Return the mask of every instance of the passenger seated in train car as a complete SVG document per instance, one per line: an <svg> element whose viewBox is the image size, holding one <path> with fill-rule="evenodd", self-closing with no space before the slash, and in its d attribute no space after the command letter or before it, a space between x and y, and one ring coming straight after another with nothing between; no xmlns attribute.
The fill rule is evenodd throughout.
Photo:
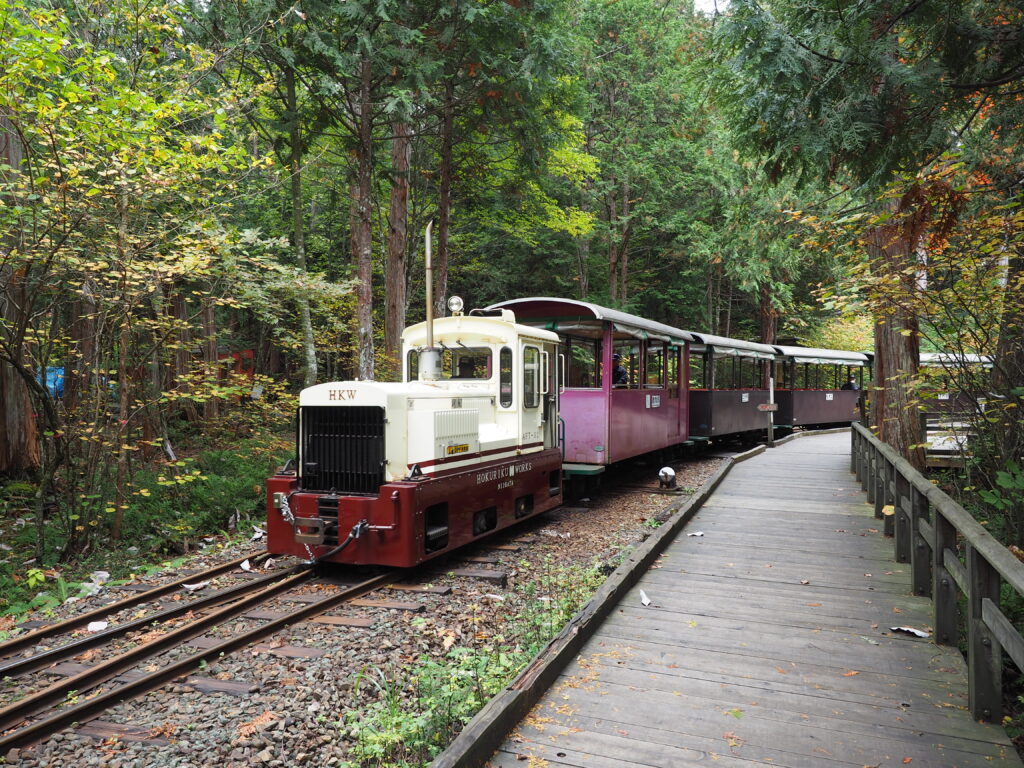
<svg viewBox="0 0 1024 768"><path fill-rule="evenodd" d="M629 371L621 364L621 355L617 353L612 355L613 367L612 372L613 386L628 386L630 382Z"/></svg>
<svg viewBox="0 0 1024 768"><path fill-rule="evenodd" d="M854 376L850 375L847 381L842 385L841 390L859 390L859 387Z"/></svg>

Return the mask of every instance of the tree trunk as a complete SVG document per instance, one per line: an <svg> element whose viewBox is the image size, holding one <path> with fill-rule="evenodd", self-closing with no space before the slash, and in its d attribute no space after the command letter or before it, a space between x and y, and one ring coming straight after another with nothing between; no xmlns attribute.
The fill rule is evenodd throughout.
<svg viewBox="0 0 1024 768"><path fill-rule="evenodd" d="M302 157L303 151L297 100L294 70L290 67L285 70L286 97L291 121L289 135L290 146L291 202L293 241L298 269L303 276L307 269L302 187ZM316 383L318 373L315 340L313 331L308 297L300 290L298 300L304 358L304 386L309 387Z"/></svg>
<svg viewBox="0 0 1024 768"><path fill-rule="evenodd" d="M455 106L454 99L454 84L451 78L445 82L445 92L442 113L440 157L440 170L438 210L437 251L433 258L435 316L442 317L445 309L450 257L449 248L451 204L451 194L453 178L453 155Z"/></svg>
<svg viewBox="0 0 1024 768"><path fill-rule="evenodd" d="M392 146L392 183L390 201L388 251L385 274L385 351L389 357L397 362L400 371L401 335L405 325L406 294L407 290L406 257L408 238L409 171L411 152L410 126L403 122L396 122L393 126L394 136Z"/></svg>
<svg viewBox="0 0 1024 768"><path fill-rule="evenodd" d="M222 372L219 363L215 305L211 298L204 296L202 300L203 352L206 378L210 384L215 384L219 381ZM203 418L209 420L217 418L220 412L220 400L208 395L203 403Z"/></svg>
<svg viewBox="0 0 1024 768"><path fill-rule="evenodd" d="M373 120L371 96L371 60L365 55L361 63L361 79L358 108L358 125L357 174L353 191L354 214L355 220L352 225L352 253L356 262L357 284L357 309L358 379L372 381L374 374L372 267L372 211L371 207L373 150L372 137Z"/></svg>
<svg viewBox="0 0 1024 768"><path fill-rule="evenodd" d="M15 265L6 264L8 250L18 245L21 233L15 231L0 235L0 282L4 287L0 292L0 314L6 325L2 345L13 360L0 360L0 475L30 471L38 467L40 460L37 429L26 384L15 368L15 359L19 364L23 360L28 297L23 275ZM9 181L18 173L24 159L24 149L14 123L5 116L0 114L0 180Z"/></svg>
<svg viewBox="0 0 1024 768"><path fill-rule="evenodd" d="M766 281L760 285L759 298L760 336L761 343L770 345L775 343L778 323L778 312L773 303L772 298L773 294L770 282Z"/></svg>
<svg viewBox="0 0 1024 768"><path fill-rule="evenodd" d="M116 473L115 492L115 510L111 534L115 542L121 538L124 513L127 503L127 479L130 388L129 377L130 324L129 309L126 305L124 315L120 319L120 329L118 343L117 383L118 399L118 420L115 432ZM130 250L128 242L128 205L127 192L122 192L118 199L118 227L117 244L118 256L122 270L121 293L123 299L128 291L128 275L130 256Z"/></svg>
<svg viewBox="0 0 1024 768"><path fill-rule="evenodd" d="M919 332L917 318L904 302L889 302L886 314L876 317L875 334L874 380L871 396L870 422L877 430L879 438L891 446L917 469L924 469L925 460L917 405L913 390L919 367ZM901 290L905 296L913 295L917 246L920 234L919 217L912 214L908 221L879 227L866 234L866 244L876 270L882 270L904 283Z"/></svg>
<svg viewBox="0 0 1024 768"><path fill-rule="evenodd" d="M617 260L619 272L618 281L618 297L620 302L625 302L628 297L628 281L629 247L633 229L632 225L630 196L632 187L628 181L624 181L622 192L623 197L622 201L620 222L622 223L622 229L618 245L618 256Z"/></svg>
<svg viewBox="0 0 1024 768"><path fill-rule="evenodd" d="M607 220L608 240L607 244L608 262L609 297L613 304L617 303L619 297L618 282L619 273L618 260L619 252L614 234L618 219L617 208L617 203L614 192L610 191L605 197L605 207Z"/></svg>

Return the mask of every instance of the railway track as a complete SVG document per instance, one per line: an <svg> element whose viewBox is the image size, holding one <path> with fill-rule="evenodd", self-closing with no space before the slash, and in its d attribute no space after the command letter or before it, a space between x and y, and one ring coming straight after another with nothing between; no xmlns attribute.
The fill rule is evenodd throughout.
<svg viewBox="0 0 1024 768"><path fill-rule="evenodd" d="M266 638L286 626L315 617L395 581L397 572L391 570L347 585L318 579L309 565L302 564L272 572L148 614L137 619L27 655L10 657L39 642L75 631L100 616L109 616L152 599L155 593L166 595L186 583L222 574L239 565L245 557L53 625L0 645L0 655L9 657L0 663L0 676L9 687L14 682L18 694L30 690L0 707L0 755L42 740L72 724L86 722L112 706L145 693L201 668L203 664ZM272 601L288 604L300 600L298 606L272 613L272 617L248 629L204 642L198 650L184 651L196 639L224 628L224 624ZM96 654L105 658L50 685L42 684L31 675L72 657L90 659ZM326 594L314 599L300 590L313 586Z"/></svg>
<svg viewBox="0 0 1024 768"><path fill-rule="evenodd" d="M282 568L270 574L241 573L238 567L246 558L237 558L211 571L193 574L84 614L64 623L46 626L0 646L0 678L11 678L0 685L0 756L19 751L31 762L31 744L46 743L49 751L37 765L51 765L59 759L50 736L71 728L78 738L63 737L62 745L97 739L105 750L110 743L146 744L148 749L166 748L163 725L170 721L140 713L149 706L141 701L131 715L115 705L160 689L156 702L211 694L266 698L278 683L273 676L253 685L249 676L239 671L239 662L267 654L296 661L292 668L284 660L279 684L291 686L320 648L303 630L297 645L286 644L297 634L270 636L299 621L309 628L337 625L362 628L356 636L366 638L373 623L365 611L389 610L392 616L412 609L416 604L383 599L349 601L382 587L431 594L417 599L430 601L450 593L452 587L434 583L464 578L487 586L471 588L474 602L485 592L505 593L506 579L529 548L561 540L544 534L548 524L538 521L518 529L510 544L503 536L480 544L484 551L466 550L420 570L385 573L358 583L341 585L319 579L305 566ZM120 622L107 629L81 637L59 638L103 617ZM649 466L629 477L636 490L656 491ZM183 583L215 581L202 592L184 593ZM248 717L267 709L285 713L286 707L258 704ZM560 520L574 508L564 507L549 519ZM242 577L246 583L223 585L230 577ZM23 696L10 701L12 684ZM159 596L167 607L153 607ZM303 605L284 607L300 598ZM58 674L66 679L51 685Z"/></svg>

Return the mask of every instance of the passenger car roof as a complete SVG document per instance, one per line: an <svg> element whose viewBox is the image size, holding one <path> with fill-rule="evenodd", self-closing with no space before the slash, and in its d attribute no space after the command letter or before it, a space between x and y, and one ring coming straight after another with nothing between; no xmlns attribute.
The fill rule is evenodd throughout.
<svg viewBox="0 0 1024 768"><path fill-rule="evenodd" d="M509 308L515 313L519 322L528 319L550 321L548 327L552 330L572 331L572 320L594 320L611 322L616 329L635 336L655 338L678 343L697 340L697 335L688 331L618 310L578 300L549 297L529 297L491 304L487 309Z"/></svg>

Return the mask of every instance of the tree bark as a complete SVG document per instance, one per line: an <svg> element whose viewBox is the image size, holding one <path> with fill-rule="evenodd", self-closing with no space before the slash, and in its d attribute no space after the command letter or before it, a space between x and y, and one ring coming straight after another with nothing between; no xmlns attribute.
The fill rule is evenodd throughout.
<svg viewBox="0 0 1024 768"><path fill-rule="evenodd" d="M622 229L618 245L618 256L617 260L619 273L618 278L618 299L623 302L628 298L628 284L629 247L633 229L632 225L630 196L631 188L629 181L624 181L622 193L623 197L622 204L622 213L621 217Z"/></svg>
<svg viewBox="0 0 1024 768"><path fill-rule="evenodd" d="M875 334L874 382L871 394L871 424L877 428L879 438L891 446L918 470L925 468L925 460L917 405L913 390L919 367L919 336L918 319L904 301L889 302L885 315L876 315ZM913 295L917 246L919 241L921 217L912 212L907 220L879 227L868 233L866 240L868 251L877 270L882 270L904 284L900 289L904 296Z"/></svg>
<svg viewBox="0 0 1024 768"><path fill-rule="evenodd" d="M290 121L289 141L290 145L290 180L293 241L298 269L304 276L307 269L302 187L302 158L303 150L297 99L294 68L285 69L286 96ZM308 297L300 290L298 301L303 344L304 367L303 383L306 388L316 383L318 373L315 340L312 326L309 301Z"/></svg>
<svg viewBox="0 0 1024 768"><path fill-rule="evenodd" d="M778 312L773 303L772 298L773 294L770 282L766 281L760 285L759 298L760 336L761 343L770 345L775 343L778 324Z"/></svg>
<svg viewBox="0 0 1024 768"><path fill-rule="evenodd" d="M411 156L411 143L410 126L404 122L397 122L393 125L392 156L392 182L390 200L388 251L385 277L385 351L389 358L395 361L400 369L401 335L405 325L407 284L406 257L408 242L409 171Z"/></svg>
<svg viewBox="0 0 1024 768"><path fill-rule="evenodd" d="M619 271L618 264L618 257L619 253L614 235L618 219L617 212L617 203L614 191L609 191L605 197L605 206L608 229L608 240L607 244L608 264L609 296L613 304L617 302L619 297L618 282Z"/></svg>
<svg viewBox="0 0 1024 768"><path fill-rule="evenodd" d="M126 304L120 323L118 346L117 382L118 400L118 419L115 433L116 474L115 491L115 509L111 535L116 542L121 538L124 513L127 503L127 485L129 417L130 389L130 323L129 308ZM122 271L121 292L123 298L128 290L128 273L130 257L130 250L128 242L128 205L127 192L122 192L118 199L118 226L117 245L118 255Z"/></svg>
<svg viewBox="0 0 1024 768"><path fill-rule="evenodd" d="M206 377L212 383L218 382L222 373L219 362L215 305L211 298L203 296L201 315L203 330L203 353ZM203 418L209 420L217 418L220 413L220 400L214 397L208 396L203 403Z"/></svg>
<svg viewBox="0 0 1024 768"><path fill-rule="evenodd" d="M0 475L25 472L36 469L40 464L37 428L27 387L12 361L0 359ZM0 296L0 314L10 330L5 332L3 343L7 353L20 362L24 353L24 332L28 298L23 274L16 265L10 263L8 254L18 243L21 233L13 231L0 236L0 282L3 286ZM0 179L6 182L13 181L24 161L24 148L15 125L6 115L0 115L0 166L6 166L11 170L0 170Z"/></svg>
<svg viewBox="0 0 1024 768"><path fill-rule="evenodd" d="M357 171L353 193L353 211L355 220L352 224L352 253L356 263L357 285L357 316L358 378L362 380L372 380L374 375L373 320L372 262L372 211L371 206L373 149L372 136L373 120L371 96L372 79L372 62L365 54L361 63L361 80L358 101L358 124Z"/></svg>

